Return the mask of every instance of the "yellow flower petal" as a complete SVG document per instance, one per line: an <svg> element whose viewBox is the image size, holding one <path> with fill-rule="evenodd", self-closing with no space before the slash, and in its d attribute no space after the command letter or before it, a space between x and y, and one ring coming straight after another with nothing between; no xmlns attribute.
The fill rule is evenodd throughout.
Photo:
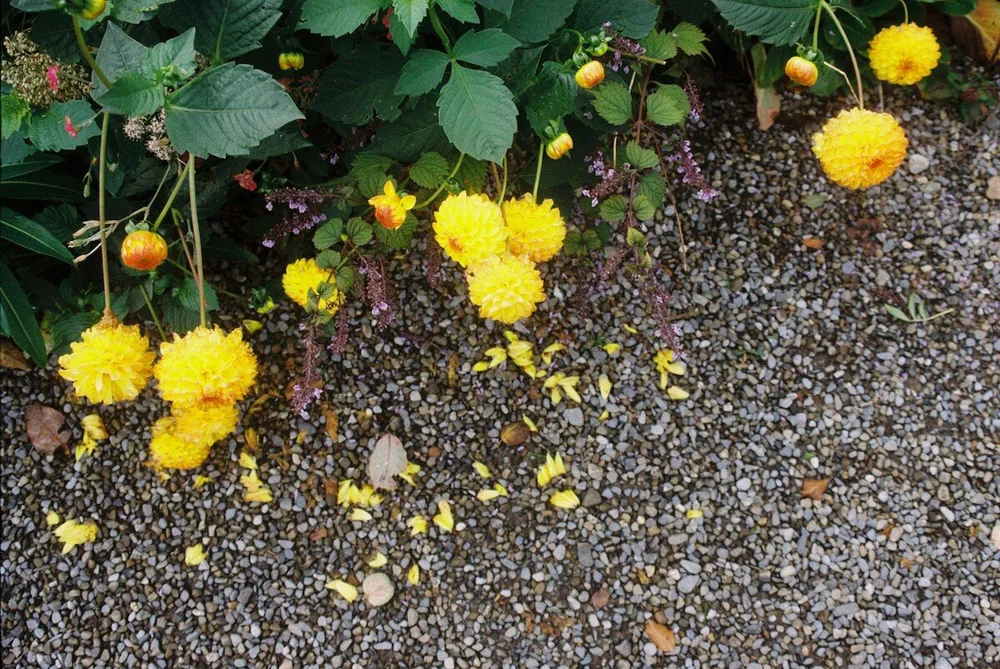
<svg viewBox="0 0 1000 669"><path fill-rule="evenodd" d="M501 361L505 360L507 356L507 349L503 347L493 347L487 350L486 350L484 354L489 357L497 359Z"/></svg>
<svg viewBox="0 0 1000 669"><path fill-rule="evenodd" d="M85 436L89 437L95 441L99 442L108 438L108 434L105 426L99 414L94 413L86 416L82 419L81 423Z"/></svg>
<svg viewBox="0 0 1000 669"><path fill-rule="evenodd" d="M557 453L553 456L552 454L547 454L545 463L539 466L536 472L536 480L539 487L544 487L553 479L560 475L565 474L567 470L561 454Z"/></svg>
<svg viewBox="0 0 1000 669"><path fill-rule="evenodd" d="M506 339L510 342L515 342L520 340L517 334L511 330L505 330L503 334Z"/></svg>
<svg viewBox="0 0 1000 669"><path fill-rule="evenodd" d="M668 373L681 376L685 375L686 371L686 365L681 362L673 362L666 365L665 369Z"/></svg>
<svg viewBox="0 0 1000 669"><path fill-rule="evenodd" d="M498 482L494 484L494 490L502 496L509 496L508 490L501 484Z"/></svg>
<svg viewBox="0 0 1000 669"><path fill-rule="evenodd" d="M388 561L386 556L381 552L376 552L374 556L370 559L369 559L367 563L370 568L377 569L387 564Z"/></svg>
<svg viewBox="0 0 1000 669"><path fill-rule="evenodd" d="M418 565L414 564L409 570L407 574L407 578L409 582L413 585L418 585L420 577L420 570Z"/></svg>
<svg viewBox="0 0 1000 669"><path fill-rule="evenodd" d="M702 510L698 509L690 509L685 514L687 519L693 519L702 518L704 514Z"/></svg>
<svg viewBox="0 0 1000 669"><path fill-rule="evenodd" d="M529 362L532 354L533 344L529 342L521 340L518 340L507 345L507 353L512 359L520 358L523 360L527 356Z"/></svg>
<svg viewBox="0 0 1000 669"><path fill-rule="evenodd" d="M271 491L268 489L263 487L255 490L248 490L244 492L243 499L248 502L261 503L269 503L273 501L273 497Z"/></svg>
<svg viewBox="0 0 1000 669"><path fill-rule="evenodd" d="M576 390L576 386L579 381L579 376L569 376L560 381L559 385L569 398L577 402L582 402L582 398Z"/></svg>
<svg viewBox="0 0 1000 669"><path fill-rule="evenodd" d="M411 485L415 485L415 476L421 471L421 467L417 464L408 462L407 466L404 472L400 473L399 477Z"/></svg>
<svg viewBox="0 0 1000 669"><path fill-rule="evenodd" d="M580 502L579 498L573 490L568 489L566 490L554 493L550 498L550 503L555 506L562 509L572 509L579 506Z"/></svg>
<svg viewBox="0 0 1000 669"><path fill-rule="evenodd" d="M616 343L612 343L608 342L602 347L604 351L611 355L617 354L621 348L620 344Z"/></svg>
<svg viewBox="0 0 1000 669"><path fill-rule="evenodd" d="M541 354L541 358L546 365L552 364L551 363L555 353L560 351L564 351L567 348L562 344L557 342L550 345L543 350Z"/></svg>
<svg viewBox="0 0 1000 669"><path fill-rule="evenodd" d="M598 418L598 421L601 422L605 421L609 418L610 414L609 411L606 410L602 412Z"/></svg>
<svg viewBox="0 0 1000 669"><path fill-rule="evenodd" d="M256 429L252 428L247 428L244 432L244 438L246 449L252 452L257 451L259 447L259 435Z"/></svg>
<svg viewBox="0 0 1000 669"><path fill-rule="evenodd" d="M612 384L610 380L606 374L602 374L599 378L598 383L600 393L603 399L607 400L609 398L612 388Z"/></svg>
<svg viewBox="0 0 1000 669"><path fill-rule="evenodd" d="M477 499L482 502L487 502L497 498L501 496L499 492L494 489L482 489L477 494Z"/></svg>
<svg viewBox="0 0 1000 669"><path fill-rule="evenodd" d="M489 362L483 361L474 364L472 368L474 372L482 372L488 370L493 366Z"/></svg>
<svg viewBox="0 0 1000 669"><path fill-rule="evenodd" d="M491 478L492 474L488 466L483 463L478 461L474 461L472 465L474 469L482 478L487 479Z"/></svg>
<svg viewBox="0 0 1000 669"><path fill-rule="evenodd" d="M684 400L689 398L689 393L683 389L677 386L672 386L667 389L668 397L673 400Z"/></svg>
<svg viewBox="0 0 1000 669"><path fill-rule="evenodd" d="M82 523L77 522L76 520L71 519L64 522L53 531L58 540L63 543L63 554L67 554L76 546L92 542L96 537L98 528L95 522L89 521Z"/></svg>
<svg viewBox="0 0 1000 669"><path fill-rule="evenodd" d="M51 526L59 524L61 521L61 517L57 512L53 511L49 511L46 516L46 522L47 526Z"/></svg>
<svg viewBox="0 0 1000 669"><path fill-rule="evenodd" d="M562 394L558 386L552 388L550 394L550 398L553 404L559 404L562 399Z"/></svg>
<svg viewBox="0 0 1000 669"><path fill-rule="evenodd" d="M537 425L535 424L533 420L526 415L522 415L522 420L528 427L531 432L537 433L538 431Z"/></svg>
<svg viewBox="0 0 1000 669"><path fill-rule="evenodd" d="M84 457L91 455L97 449L97 441L88 434L85 434L81 443L75 448L75 460L79 461Z"/></svg>
<svg viewBox="0 0 1000 669"><path fill-rule="evenodd" d="M627 323L623 323L622 328L627 332L631 334L637 334L638 330L629 324Z"/></svg>
<svg viewBox="0 0 1000 669"><path fill-rule="evenodd" d="M437 505L439 513L434 516L433 519L434 524L444 531L448 532L452 532L454 528L454 520L450 505L446 500L440 500Z"/></svg>
<svg viewBox="0 0 1000 669"><path fill-rule="evenodd" d="M356 587L340 579L335 579L327 581L325 587L330 590L334 590L350 603L352 603L358 598L358 591Z"/></svg>
<svg viewBox="0 0 1000 669"><path fill-rule="evenodd" d="M207 476L201 475L197 475L194 481L194 488L198 489L210 482L211 482L211 478Z"/></svg>
<svg viewBox="0 0 1000 669"><path fill-rule="evenodd" d="M253 334L261 330L264 325L259 321L251 319L244 319L242 322L243 327L246 329L249 334Z"/></svg>
<svg viewBox="0 0 1000 669"><path fill-rule="evenodd" d="M189 547L185 551L185 556L184 561L187 566L198 566L205 560L206 556L202 543Z"/></svg>
<svg viewBox="0 0 1000 669"><path fill-rule="evenodd" d="M565 378L565 374L562 372L557 372L548 378L543 384L543 388L548 389L554 388L559 385L564 378Z"/></svg>
<svg viewBox="0 0 1000 669"><path fill-rule="evenodd" d="M407 520L407 525L410 529L410 533L411 537L426 533L428 529L428 523L425 517L421 515L416 515Z"/></svg>
<svg viewBox="0 0 1000 669"><path fill-rule="evenodd" d="M255 457L244 451L240 453L239 460L239 465L247 469L254 470L258 470L258 465Z"/></svg>
<svg viewBox="0 0 1000 669"><path fill-rule="evenodd" d="M377 507L383 500L383 496L376 494L374 487L369 484L365 484L358 492L358 504L365 507Z"/></svg>
<svg viewBox="0 0 1000 669"><path fill-rule="evenodd" d="M363 509L359 508L354 508L349 516L350 521L362 522L366 522L372 520L373 516L367 511Z"/></svg>

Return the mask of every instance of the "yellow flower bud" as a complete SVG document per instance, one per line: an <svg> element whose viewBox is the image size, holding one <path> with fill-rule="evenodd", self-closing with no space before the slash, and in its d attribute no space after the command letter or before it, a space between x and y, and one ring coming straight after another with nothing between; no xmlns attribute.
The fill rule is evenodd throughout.
<svg viewBox="0 0 1000 669"><path fill-rule="evenodd" d="M812 62L800 56L794 56L787 61L785 67L785 74L795 83L803 86L810 87L814 85L818 79L819 73L817 66Z"/></svg>
<svg viewBox="0 0 1000 669"><path fill-rule="evenodd" d="M278 61L280 69L285 71L290 70L301 70L304 66L304 55L299 52L284 52L279 55Z"/></svg>
<svg viewBox="0 0 1000 669"><path fill-rule="evenodd" d="M124 265L130 268L141 271L151 271L160 265L166 258L168 254L168 247L163 237L155 232L144 230L138 230L127 235L121 246L121 258Z"/></svg>
<svg viewBox="0 0 1000 669"><path fill-rule="evenodd" d="M567 133L563 132L547 143L546 150L546 155L551 159L556 161L573 148L573 141L571 136Z"/></svg>
<svg viewBox="0 0 1000 669"><path fill-rule="evenodd" d="M578 69L575 75L575 79L579 86L586 89L592 89L603 81L605 75L603 66L599 61L591 60Z"/></svg>
<svg viewBox="0 0 1000 669"><path fill-rule="evenodd" d="M103 14L106 6L106 0L85 0L82 8L79 12L79 16L87 20L94 20Z"/></svg>

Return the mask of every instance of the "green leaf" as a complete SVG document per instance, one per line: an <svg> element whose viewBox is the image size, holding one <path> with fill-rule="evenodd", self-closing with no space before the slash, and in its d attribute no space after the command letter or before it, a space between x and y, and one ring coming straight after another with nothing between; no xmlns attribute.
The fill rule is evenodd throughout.
<svg viewBox="0 0 1000 669"><path fill-rule="evenodd" d="M198 157L244 155L287 123L304 118L284 89L269 75L248 65L229 63L204 73L168 96L166 102L166 129L174 148L180 153L188 151Z"/></svg>
<svg viewBox="0 0 1000 669"><path fill-rule="evenodd" d="M26 12L39 12L57 9L56 0L11 0L11 5L20 10Z"/></svg>
<svg viewBox="0 0 1000 669"><path fill-rule="evenodd" d="M358 246L362 246L371 241L373 233L372 225L366 222L359 217L353 217L347 221L346 232L349 238Z"/></svg>
<svg viewBox="0 0 1000 669"><path fill-rule="evenodd" d="M935 6L946 14L954 16L963 16L973 11L977 6L977 0L936 0ZM983 3L984 10L984 14L988 11L986 3ZM995 13L996 9L991 10Z"/></svg>
<svg viewBox="0 0 1000 669"><path fill-rule="evenodd" d="M593 106L600 116L609 123L616 126L623 125L632 119L632 99L627 87L623 84L615 81L607 81L591 91L593 98Z"/></svg>
<svg viewBox="0 0 1000 669"><path fill-rule="evenodd" d="M20 128L24 117L30 117L30 105L13 95L3 95L0 99L0 137L6 139Z"/></svg>
<svg viewBox="0 0 1000 669"><path fill-rule="evenodd" d="M465 62L485 67L497 65L508 57L520 44L517 40L506 34L501 29L492 28L476 32L470 30L460 37L455 44L452 51L452 58Z"/></svg>
<svg viewBox="0 0 1000 669"><path fill-rule="evenodd" d="M46 171L41 171L30 175L8 178L0 178L0 183L5 198L25 200L37 200L80 203L85 201L82 191L83 187L79 179L75 179L65 174Z"/></svg>
<svg viewBox="0 0 1000 669"><path fill-rule="evenodd" d="M466 190L470 190L474 192L479 192L483 190L486 184L487 170L486 162L466 156L454 178Z"/></svg>
<svg viewBox="0 0 1000 669"><path fill-rule="evenodd" d="M450 172L450 166L443 156L436 152L430 152L423 155L411 168L409 174L410 178L421 187L430 189L437 188L448 176Z"/></svg>
<svg viewBox="0 0 1000 669"><path fill-rule="evenodd" d="M633 200L633 212L637 219L641 221L648 221L654 217L656 210L654 206L644 194L638 194Z"/></svg>
<svg viewBox="0 0 1000 669"><path fill-rule="evenodd" d="M638 194L644 196L651 205L655 208L659 208L663 203L664 198L666 194L666 185L663 175L657 171L652 171L643 176L638 188Z"/></svg>
<svg viewBox="0 0 1000 669"><path fill-rule="evenodd" d="M542 46L528 48L519 48L499 66L490 70L501 78L516 98L520 98L522 94L529 90L535 82L535 78L541 55L546 47Z"/></svg>
<svg viewBox="0 0 1000 669"><path fill-rule="evenodd" d="M355 281L355 274L353 268L347 265L345 265L338 268L335 278L335 284L340 292L345 293L349 292L353 286Z"/></svg>
<svg viewBox="0 0 1000 669"><path fill-rule="evenodd" d="M690 112L690 102L683 88L675 85L663 85L646 98L646 114L648 119L662 126L668 126L680 124L685 120Z"/></svg>
<svg viewBox="0 0 1000 669"><path fill-rule="evenodd" d="M884 306L886 311L891 315L897 319L906 322L911 322L911 318L901 310L894 306L886 304Z"/></svg>
<svg viewBox="0 0 1000 669"><path fill-rule="evenodd" d="M95 112L89 103L84 100L72 100L74 101L53 104L46 113L32 119L26 133L26 138L37 148L42 151L56 151L72 149L85 144L92 137L100 135L98 124L95 120ZM67 132L65 120L68 116L78 135L74 137Z"/></svg>
<svg viewBox="0 0 1000 669"><path fill-rule="evenodd" d="M332 250L322 250L316 257L316 262L320 269L330 271L335 269L342 264L343 260L342 256L339 252Z"/></svg>
<svg viewBox="0 0 1000 669"><path fill-rule="evenodd" d="M630 141L625 148L625 153L627 161L631 164L634 169L641 170L650 168L658 164L658 159L655 151L640 146L634 141Z"/></svg>
<svg viewBox="0 0 1000 669"><path fill-rule="evenodd" d="M207 55L215 62L232 59L261 47L260 40L268 33L280 17L281 0L177 0L162 11L159 16L160 21L182 33L192 27L196 28L195 45L198 51Z"/></svg>
<svg viewBox="0 0 1000 669"><path fill-rule="evenodd" d="M178 334L183 334L197 327L200 323L200 316L198 310L192 310L187 308L175 297L171 293L166 293L160 299L160 305L163 317L168 327L174 332Z"/></svg>
<svg viewBox="0 0 1000 669"><path fill-rule="evenodd" d="M302 26L311 32L326 36L339 37L352 32L382 7L381 0L305 0L301 12Z"/></svg>
<svg viewBox="0 0 1000 669"><path fill-rule="evenodd" d="M468 69L454 62L450 78L442 89L438 104L440 121L445 133L458 150L475 158L499 163L512 144L517 125L517 109L513 102L512 95L499 78L487 72Z"/></svg>
<svg viewBox="0 0 1000 669"><path fill-rule="evenodd" d="M392 162L388 157L368 152L356 155L350 171L350 176L356 180L362 194L367 198L382 193L384 184L387 179L386 173Z"/></svg>
<svg viewBox="0 0 1000 669"><path fill-rule="evenodd" d="M394 91L395 95L404 95L415 96L424 94L434 89L440 82L443 77L449 61L448 56L442 52L433 50L418 50L413 53L403 67Z"/></svg>
<svg viewBox="0 0 1000 669"><path fill-rule="evenodd" d="M394 16L398 16L403 26L411 37L415 34L420 23L426 17L428 6L428 0L393 0Z"/></svg>
<svg viewBox="0 0 1000 669"><path fill-rule="evenodd" d="M724 18L736 29L749 34L759 36L763 42L778 45L790 45L804 39L811 27L820 0L712 0Z"/></svg>
<svg viewBox="0 0 1000 669"><path fill-rule="evenodd" d="M576 4L576 0L514 0L511 11L505 16L495 13L487 14L486 26L501 29L524 43L536 43L546 40L558 29L562 27Z"/></svg>
<svg viewBox="0 0 1000 669"><path fill-rule="evenodd" d="M772 86L784 76L784 68L787 60L796 54L796 48L793 46L778 46L767 49L767 54L763 64L759 67L755 62L755 83L758 88L766 88Z"/></svg>
<svg viewBox="0 0 1000 669"><path fill-rule="evenodd" d="M437 5L456 20L463 23L479 23L480 19L475 7L474 0L438 0Z"/></svg>
<svg viewBox="0 0 1000 669"><path fill-rule="evenodd" d="M403 57L396 51L382 49L370 44L337 61L323 73L318 82L318 90L313 102L313 108L333 122L351 125L368 123L376 113L382 120L391 120L399 116L398 107L403 97L393 93L403 64Z"/></svg>
<svg viewBox="0 0 1000 669"><path fill-rule="evenodd" d="M438 121L436 105L430 100L422 100L417 106L393 122L384 124L380 127L369 149L380 153L402 162L412 162L428 151L447 147L448 142Z"/></svg>
<svg viewBox="0 0 1000 669"><path fill-rule="evenodd" d="M678 44L674 37L668 33L663 31L653 31L647 36L639 41L640 45L646 50L644 55L657 60L668 60L675 57L678 51Z"/></svg>
<svg viewBox="0 0 1000 669"><path fill-rule="evenodd" d="M689 23L679 23L670 33L680 50L686 54L692 56L706 54L707 50L703 43L708 39L703 31L698 27Z"/></svg>
<svg viewBox="0 0 1000 669"><path fill-rule="evenodd" d="M646 36L655 26L659 7L648 0L579 0L574 24L575 28L585 33L598 31L604 23L610 21L614 29L627 37L638 39Z"/></svg>
<svg viewBox="0 0 1000 669"><path fill-rule="evenodd" d="M534 84L528 91L525 105L526 115L532 128L540 137L544 137L550 120L561 118L574 110L577 102L578 87L571 73L565 72L561 63L550 61L545 63Z"/></svg>
<svg viewBox="0 0 1000 669"><path fill-rule="evenodd" d="M139 73L127 73L113 82L111 88L95 98L103 108L111 112L128 116L142 116L154 113L163 105L165 99L164 86Z"/></svg>
<svg viewBox="0 0 1000 669"><path fill-rule="evenodd" d="M398 228L391 230L380 225L374 226L375 236L380 243L394 250L402 250L410 247L417 225L417 219L409 212L403 224Z"/></svg>
<svg viewBox="0 0 1000 669"><path fill-rule="evenodd" d="M214 260L223 260L254 265L259 263L259 258L245 247L227 238L217 235L211 235L203 244L205 255Z"/></svg>
<svg viewBox="0 0 1000 669"><path fill-rule="evenodd" d="M196 56L195 45L195 29L193 28L183 34L168 41L153 46L147 56L143 65L143 71L150 79L156 79L158 72L163 68L174 66L183 73L183 80L195 73L195 60Z"/></svg>
<svg viewBox="0 0 1000 669"><path fill-rule="evenodd" d="M184 278L181 284L172 290L172 294L185 309L196 312L200 311L198 290L196 282L189 276ZM204 285L206 307L208 311L217 310L219 306L217 296L212 286L207 283Z"/></svg>
<svg viewBox="0 0 1000 669"><path fill-rule="evenodd" d="M514 0L477 0L478 3L485 8L496 11L506 16L511 15Z"/></svg>
<svg viewBox="0 0 1000 669"><path fill-rule="evenodd" d="M47 357L45 344L31 305L21 286L4 259L0 256L0 323L19 347L40 367L45 367Z"/></svg>
<svg viewBox="0 0 1000 669"><path fill-rule="evenodd" d="M149 48L128 36L114 22L109 22L96 57L96 62L109 80L113 82L126 73L138 71L149 52ZM92 95L96 99L108 90L97 76L93 75L91 79L92 87Z"/></svg>
<svg viewBox="0 0 1000 669"><path fill-rule="evenodd" d="M111 12L111 16L116 19L125 23L138 24L153 18L159 10L160 6L175 1L173 0L115 0L112 6Z"/></svg>
<svg viewBox="0 0 1000 669"><path fill-rule="evenodd" d="M0 207L0 238L37 253L55 258L67 263L73 265L73 256L65 246L40 224L6 207Z"/></svg>
<svg viewBox="0 0 1000 669"><path fill-rule="evenodd" d="M64 162L63 158L55 154L50 154L38 153L27 157L20 162L13 164L9 164L5 163L0 166L0 180L6 180L33 173L54 165Z"/></svg>
<svg viewBox="0 0 1000 669"><path fill-rule="evenodd" d="M411 35L404 25L398 13L394 11L389 17L389 33L393 35L392 41L403 56L407 55L411 47L418 37L416 34Z"/></svg>
<svg viewBox="0 0 1000 669"><path fill-rule="evenodd" d="M312 146L303 136L296 123L291 123L280 128L272 135L264 140L248 154L251 160L262 160L272 157L279 156Z"/></svg>
<svg viewBox="0 0 1000 669"><path fill-rule="evenodd" d="M608 222L615 223L621 222L626 217L628 204L626 198L622 195L613 195L600 204L599 211L600 217Z"/></svg>
<svg viewBox="0 0 1000 669"><path fill-rule="evenodd" d="M343 220L338 218L334 218L327 221L316 230L313 237L313 242L317 250L325 250L340 242L344 226Z"/></svg>

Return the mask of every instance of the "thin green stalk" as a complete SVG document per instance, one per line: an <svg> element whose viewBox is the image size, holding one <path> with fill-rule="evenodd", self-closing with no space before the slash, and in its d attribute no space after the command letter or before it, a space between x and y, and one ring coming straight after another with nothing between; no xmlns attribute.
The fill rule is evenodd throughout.
<svg viewBox="0 0 1000 669"><path fill-rule="evenodd" d="M207 327L207 318L204 285L204 268L200 230L197 209L197 200L195 186L195 170L192 165L195 160L194 156L189 154L188 163L188 179L190 210L192 227L194 239L196 271L197 275L195 278L198 290L199 302L200 323L202 327Z"/></svg>
<svg viewBox="0 0 1000 669"><path fill-rule="evenodd" d="M139 284L140 291L156 327L163 341L166 341L166 335L158 316L143 285Z"/></svg>
<svg viewBox="0 0 1000 669"><path fill-rule="evenodd" d="M105 305L105 314L112 313L111 304L111 297L109 271L109 262L107 249L106 230L105 181L106 169L107 140L110 116L106 111L103 116L100 144L98 185L99 189L99 226Z"/></svg>
<svg viewBox="0 0 1000 669"><path fill-rule="evenodd" d="M540 144L535 177L532 194L533 194L533 199L537 199L537 195L540 179L542 169L542 165L545 154L545 144L543 140Z"/></svg>
<svg viewBox="0 0 1000 669"><path fill-rule="evenodd" d="M85 41L78 17L74 15L71 18L73 28L78 46L82 56L105 87L110 88L112 83L103 72L90 53Z"/></svg>
<svg viewBox="0 0 1000 669"><path fill-rule="evenodd" d="M432 3L428 8L428 13L432 26L445 48L446 53L450 56L451 54L451 44L436 12L435 7Z"/></svg>
<svg viewBox="0 0 1000 669"><path fill-rule="evenodd" d="M864 109L863 89L860 69L853 48L847 35L833 8L824 0L821 3L822 8L828 13L838 30L844 42L849 54L855 73L857 85L857 96L860 109Z"/></svg>
<svg viewBox="0 0 1000 669"><path fill-rule="evenodd" d="M174 266L193 278L195 278L195 274L187 267L168 257L166 262ZM216 293L238 300L242 300L244 298L239 295L215 286L214 289Z"/></svg>
<svg viewBox="0 0 1000 669"><path fill-rule="evenodd" d="M451 179L456 175L464 159L465 154L461 153L457 161L450 174L434 192L433 194L424 201L415 206L417 209L421 209L433 202L446 186Z"/></svg>
<svg viewBox="0 0 1000 669"><path fill-rule="evenodd" d="M175 199L184 183L186 176L193 161L189 159L183 170L181 172L176 183L171 191L163 208L153 224L152 229L157 230L160 224L166 215L170 210Z"/></svg>
<svg viewBox="0 0 1000 669"><path fill-rule="evenodd" d="M821 20L822 12L822 3L817 5L813 31L813 37L812 48L814 51L818 51L818 39Z"/></svg>
<svg viewBox="0 0 1000 669"><path fill-rule="evenodd" d="M506 154L503 159L503 180L501 189L499 202L502 204L504 200L507 187L508 176L509 172L509 168L507 159Z"/></svg>
<svg viewBox="0 0 1000 669"><path fill-rule="evenodd" d="M909 20L908 7L905 1L906 0L900 0L900 4L902 5L904 13L904 24L909 23Z"/></svg>
<svg viewBox="0 0 1000 669"><path fill-rule="evenodd" d="M489 163L491 172L497 192L499 193L501 182L496 162L489 161L491 162Z"/></svg>

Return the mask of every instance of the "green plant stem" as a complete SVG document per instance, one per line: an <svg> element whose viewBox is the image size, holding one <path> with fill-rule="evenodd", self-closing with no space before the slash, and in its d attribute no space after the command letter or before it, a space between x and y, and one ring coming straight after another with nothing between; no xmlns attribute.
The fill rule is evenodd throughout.
<svg viewBox="0 0 1000 669"><path fill-rule="evenodd" d="M153 224L152 229L156 231L162 221L171 208L173 203L185 181L185 179L193 161L189 159L188 163L181 172L176 183L171 191L163 208Z"/></svg>
<svg viewBox="0 0 1000 669"><path fill-rule="evenodd" d="M88 48L77 16L73 15L71 18L73 28L78 46L82 56L105 87L110 88L112 83L103 72L90 53Z"/></svg>
<svg viewBox="0 0 1000 669"><path fill-rule="evenodd" d="M417 209L421 209L433 202L446 186L449 181L456 175L464 159L465 154L461 153L456 163L451 172L438 188L424 201L415 206Z"/></svg>
<svg viewBox="0 0 1000 669"><path fill-rule="evenodd" d="M900 4L902 5L904 13L904 24L909 22L908 6L907 5L905 1L906 0L900 0Z"/></svg>
<svg viewBox="0 0 1000 669"><path fill-rule="evenodd" d="M863 88L860 70L852 45L841 23L837 17L834 10L826 0L822 0L821 7L828 13L838 30L841 37L844 41L854 69L857 85L857 95L859 107L864 110Z"/></svg>
<svg viewBox="0 0 1000 669"><path fill-rule="evenodd" d="M821 3L817 5L813 31L813 35L812 48L814 51L818 51L818 39L823 7Z"/></svg>
<svg viewBox="0 0 1000 669"><path fill-rule="evenodd" d="M537 199L537 195L542 169L542 165L545 154L545 144L543 140L540 144L535 176L532 193L533 199Z"/></svg>
<svg viewBox="0 0 1000 669"><path fill-rule="evenodd" d="M143 297L150 314L158 331L163 341L166 341L166 335L158 316L145 289L141 283L138 287Z"/></svg>
<svg viewBox="0 0 1000 669"><path fill-rule="evenodd" d="M105 313L112 313L109 271L109 263L107 247L106 230L105 182L106 168L107 140L110 116L106 111L103 116L100 144L98 184L99 226L103 281L105 302Z"/></svg>
<svg viewBox="0 0 1000 669"><path fill-rule="evenodd" d="M199 221L198 222L197 203L195 184L195 170L192 165L196 158L189 153L187 168L189 195L191 222L193 231L196 271L195 281L198 289L200 322L202 327L207 327L207 318L204 285L204 268Z"/></svg>
<svg viewBox="0 0 1000 669"><path fill-rule="evenodd" d="M190 269L170 258L167 258L167 262L181 270L187 275L189 275L193 278L195 277L194 273L190 271ZM236 294L218 287L214 287L215 292L218 294L224 295L233 299L242 300L242 296Z"/></svg>
<svg viewBox="0 0 1000 669"><path fill-rule="evenodd" d="M665 65L667 61L650 57L645 55L641 55L636 58L641 61L661 65Z"/></svg>
<svg viewBox="0 0 1000 669"><path fill-rule="evenodd" d="M490 168L494 183L498 193L500 188L501 182L497 166L495 162L490 161Z"/></svg>
<svg viewBox="0 0 1000 669"><path fill-rule="evenodd" d="M506 154L503 159L503 171L504 169L502 185L500 195L499 203L503 203L505 197L507 186L508 177L509 169L508 163Z"/></svg>
<svg viewBox="0 0 1000 669"><path fill-rule="evenodd" d="M445 48L446 53L451 57L451 44L436 12L434 4L431 4L428 8L428 13L432 26Z"/></svg>

